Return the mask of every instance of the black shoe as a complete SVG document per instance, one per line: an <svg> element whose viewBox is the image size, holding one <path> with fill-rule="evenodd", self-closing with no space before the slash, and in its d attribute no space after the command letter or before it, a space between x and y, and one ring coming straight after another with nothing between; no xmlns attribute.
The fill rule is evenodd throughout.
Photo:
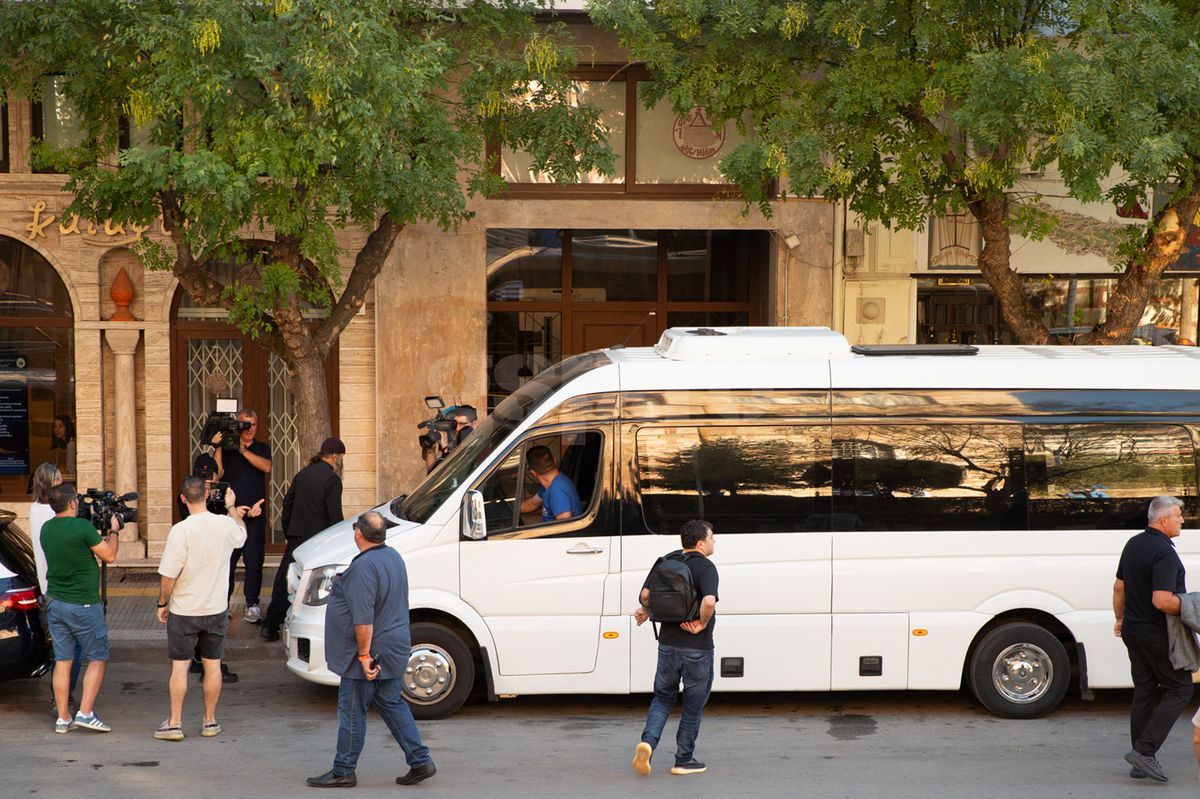
<svg viewBox="0 0 1200 799"><path fill-rule="evenodd" d="M1135 751L1131 751L1124 756L1125 761L1135 768L1140 770L1148 777L1156 781L1162 782L1166 783L1169 779L1154 756L1146 756Z"/></svg>
<svg viewBox="0 0 1200 799"><path fill-rule="evenodd" d="M693 759L685 763L678 763L671 769L671 773L675 775L685 775L703 773L707 770L707 765Z"/></svg>
<svg viewBox="0 0 1200 799"><path fill-rule="evenodd" d="M264 625L260 631L260 637L269 642L279 641L281 638L281 634L278 628L272 628Z"/></svg>
<svg viewBox="0 0 1200 799"><path fill-rule="evenodd" d="M222 683L227 684L236 683L239 681L239 677L237 673L232 672L226 664L222 663L220 667L221 669ZM203 683L203 674L202 671L199 675L199 681Z"/></svg>
<svg viewBox="0 0 1200 799"><path fill-rule="evenodd" d="M203 674L203 667L201 662L193 657L189 666L189 672L193 674Z"/></svg>
<svg viewBox="0 0 1200 799"><path fill-rule="evenodd" d="M413 785L421 782L433 776L436 772L436 766L431 762L426 764L421 765L411 768L407 774L396 778L396 783L400 785Z"/></svg>
<svg viewBox="0 0 1200 799"><path fill-rule="evenodd" d="M357 784L356 775L353 773L345 775L337 775L332 770L320 776L306 779L306 784L311 787L328 788L354 788Z"/></svg>

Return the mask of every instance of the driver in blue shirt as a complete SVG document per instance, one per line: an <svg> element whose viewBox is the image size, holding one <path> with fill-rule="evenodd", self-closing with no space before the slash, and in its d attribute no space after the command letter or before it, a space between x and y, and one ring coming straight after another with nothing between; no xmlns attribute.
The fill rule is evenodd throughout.
<svg viewBox="0 0 1200 799"><path fill-rule="evenodd" d="M555 520L563 520L582 515L581 502L576 488L567 476L559 472L553 453L548 447L539 445L530 448L526 456L526 461L532 475L540 486L536 494L523 500L521 506L522 513L529 513L541 509L541 519L543 523Z"/></svg>

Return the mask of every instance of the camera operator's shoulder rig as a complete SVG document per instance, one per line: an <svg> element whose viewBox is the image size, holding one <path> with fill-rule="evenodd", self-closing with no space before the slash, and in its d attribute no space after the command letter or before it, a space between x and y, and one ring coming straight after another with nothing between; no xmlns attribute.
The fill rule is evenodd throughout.
<svg viewBox="0 0 1200 799"><path fill-rule="evenodd" d="M213 446L213 440L219 433L220 437L219 447L226 451L237 451L240 447L239 433L251 428L251 422L247 420L239 420L235 413L214 411L209 414L200 437L200 445L205 446Z"/></svg>
<svg viewBox="0 0 1200 799"><path fill-rule="evenodd" d="M101 535L111 532L111 520L114 516L118 521L118 529L124 528L125 524L137 522L137 510L127 506L127 502L137 500L140 496L136 491L117 496L114 491L89 488L85 494L77 495L77 517L89 521Z"/></svg>

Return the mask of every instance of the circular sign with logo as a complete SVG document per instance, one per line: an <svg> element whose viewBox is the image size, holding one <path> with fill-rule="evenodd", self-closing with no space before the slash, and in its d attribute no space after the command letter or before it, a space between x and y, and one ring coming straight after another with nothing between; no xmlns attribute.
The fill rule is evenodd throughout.
<svg viewBox="0 0 1200 799"><path fill-rule="evenodd" d="M706 112L701 107L694 107L689 112L677 116L673 126L673 137L676 148L686 157L697 160L704 160L712 157L720 151L726 140L726 131L724 122L715 130Z"/></svg>

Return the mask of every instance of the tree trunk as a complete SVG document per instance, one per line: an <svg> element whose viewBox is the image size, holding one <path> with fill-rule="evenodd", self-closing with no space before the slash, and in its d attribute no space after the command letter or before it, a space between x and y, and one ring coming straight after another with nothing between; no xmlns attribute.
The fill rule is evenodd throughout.
<svg viewBox="0 0 1200 799"><path fill-rule="evenodd" d="M1013 332L1018 344L1049 344L1050 338L1048 329L1035 309L1018 275L1011 269L1011 239L1008 200L1004 195L978 197L967 204L969 209L982 228L983 246L979 261L981 273L991 288L999 306L1002 318Z"/></svg>
<svg viewBox="0 0 1200 799"><path fill-rule="evenodd" d="M300 460L302 464L310 457L318 453L321 443L331 434L331 416L325 369L325 358L313 354L290 362L285 358L292 381L291 387L296 399L297 409L297 438Z"/></svg>
<svg viewBox="0 0 1200 799"><path fill-rule="evenodd" d="M1140 322L1153 289L1167 268L1176 262L1182 253L1188 237L1195 227L1195 218L1200 206L1200 171L1192 177L1192 192L1160 211L1142 250L1126 267L1108 301L1105 321L1098 329L1084 337L1081 343L1096 345L1126 344L1130 342L1133 330Z"/></svg>

